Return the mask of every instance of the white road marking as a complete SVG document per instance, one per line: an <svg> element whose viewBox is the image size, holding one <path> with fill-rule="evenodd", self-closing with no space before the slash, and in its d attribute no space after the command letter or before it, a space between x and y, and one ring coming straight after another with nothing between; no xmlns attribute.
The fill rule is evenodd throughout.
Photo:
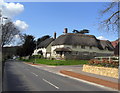
<svg viewBox="0 0 120 93"><path fill-rule="evenodd" d="M30 72L36 76L38 76L38 75L32 72Z"/></svg>
<svg viewBox="0 0 120 93"><path fill-rule="evenodd" d="M92 85L97 86L102 88L109 89L111 91L117 91L119 90L108 87L95 83L84 80L75 78L64 74L58 73L53 72L49 70L49 71L48 70L48 69L47 69L45 70L46 69L41 69L44 70L46 71L47 70L48 72L50 72L61 76L70 78L76 80L86 83ZM41 68L37 67L38 68L40 69ZM30 65L29 63L28 65ZM36 67L35 65L34 67ZM32 66L32 65L31 64L31 66Z"/></svg>
<svg viewBox="0 0 120 93"><path fill-rule="evenodd" d="M60 88L50 82L46 80L43 78L43 82L44 81L49 84L56 88L57 89L58 89Z"/></svg>

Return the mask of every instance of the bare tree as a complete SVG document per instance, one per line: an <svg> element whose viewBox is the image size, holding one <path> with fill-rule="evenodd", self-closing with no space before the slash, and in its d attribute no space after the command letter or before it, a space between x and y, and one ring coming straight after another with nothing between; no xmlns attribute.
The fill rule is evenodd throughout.
<svg viewBox="0 0 120 93"><path fill-rule="evenodd" d="M119 21L120 15L119 16L120 11L119 8L120 2L112 2L106 5L108 6L104 7L106 8L104 9L99 13L101 14L103 19L102 19L100 23L100 27L103 28L108 31L113 31L118 32Z"/></svg>
<svg viewBox="0 0 120 93"><path fill-rule="evenodd" d="M16 35L22 36L21 35L21 34L19 30L17 28L12 22L9 22L3 25L2 26L2 41L1 46L2 48L5 44L6 45L10 44L15 36Z"/></svg>

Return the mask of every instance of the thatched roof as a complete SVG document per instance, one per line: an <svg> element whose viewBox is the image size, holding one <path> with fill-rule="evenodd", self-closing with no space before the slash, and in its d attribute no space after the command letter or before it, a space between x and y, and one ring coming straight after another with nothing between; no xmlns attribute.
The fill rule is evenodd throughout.
<svg viewBox="0 0 120 93"><path fill-rule="evenodd" d="M114 49L114 48L110 41L106 40L100 40L100 44L104 50L105 49L107 48L109 50L113 51Z"/></svg>
<svg viewBox="0 0 120 93"><path fill-rule="evenodd" d="M98 46L98 43L96 38L94 37L96 36L90 35L79 34L73 33L67 33L67 34L59 36L53 43L52 45L54 46L55 45L81 45L94 46Z"/></svg>
<svg viewBox="0 0 120 93"><path fill-rule="evenodd" d="M37 48L45 48L55 39L51 38L49 38L45 40L40 43Z"/></svg>
<svg viewBox="0 0 120 93"><path fill-rule="evenodd" d="M105 42L103 43L99 40L93 35L78 34L76 33L67 33L67 34L59 36L52 44L52 46L59 45L80 45L91 46L98 47L100 49L104 49L104 46L111 47L108 49L112 50L113 48L113 47L107 40L106 44L107 43L106 45Z"/></svg>

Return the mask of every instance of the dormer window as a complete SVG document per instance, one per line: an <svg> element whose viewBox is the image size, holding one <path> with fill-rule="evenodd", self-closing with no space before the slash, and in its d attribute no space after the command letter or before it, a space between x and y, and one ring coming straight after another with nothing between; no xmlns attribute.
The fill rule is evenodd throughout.
<svg viewBox="0 0 120 93"><path fill-rule="evenodd" d="M80 46L82 47L80 48L85 49L85 46L83 45Z"/></svg>

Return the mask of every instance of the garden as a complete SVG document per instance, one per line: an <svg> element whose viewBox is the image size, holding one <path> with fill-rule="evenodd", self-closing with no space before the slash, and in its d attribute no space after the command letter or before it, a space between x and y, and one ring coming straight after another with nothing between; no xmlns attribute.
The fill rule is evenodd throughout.
<svg viewBox="0 0 120 93"><path fill-rule="evenodd" d="M119 61L114 59L118 59L116 57L112 58L106 58L108 57L104 58L106 57L100 59L100 58L95 59L91 59L88 63L88 65L98 66L109 67L118 68L119 66Z"/></svg>

